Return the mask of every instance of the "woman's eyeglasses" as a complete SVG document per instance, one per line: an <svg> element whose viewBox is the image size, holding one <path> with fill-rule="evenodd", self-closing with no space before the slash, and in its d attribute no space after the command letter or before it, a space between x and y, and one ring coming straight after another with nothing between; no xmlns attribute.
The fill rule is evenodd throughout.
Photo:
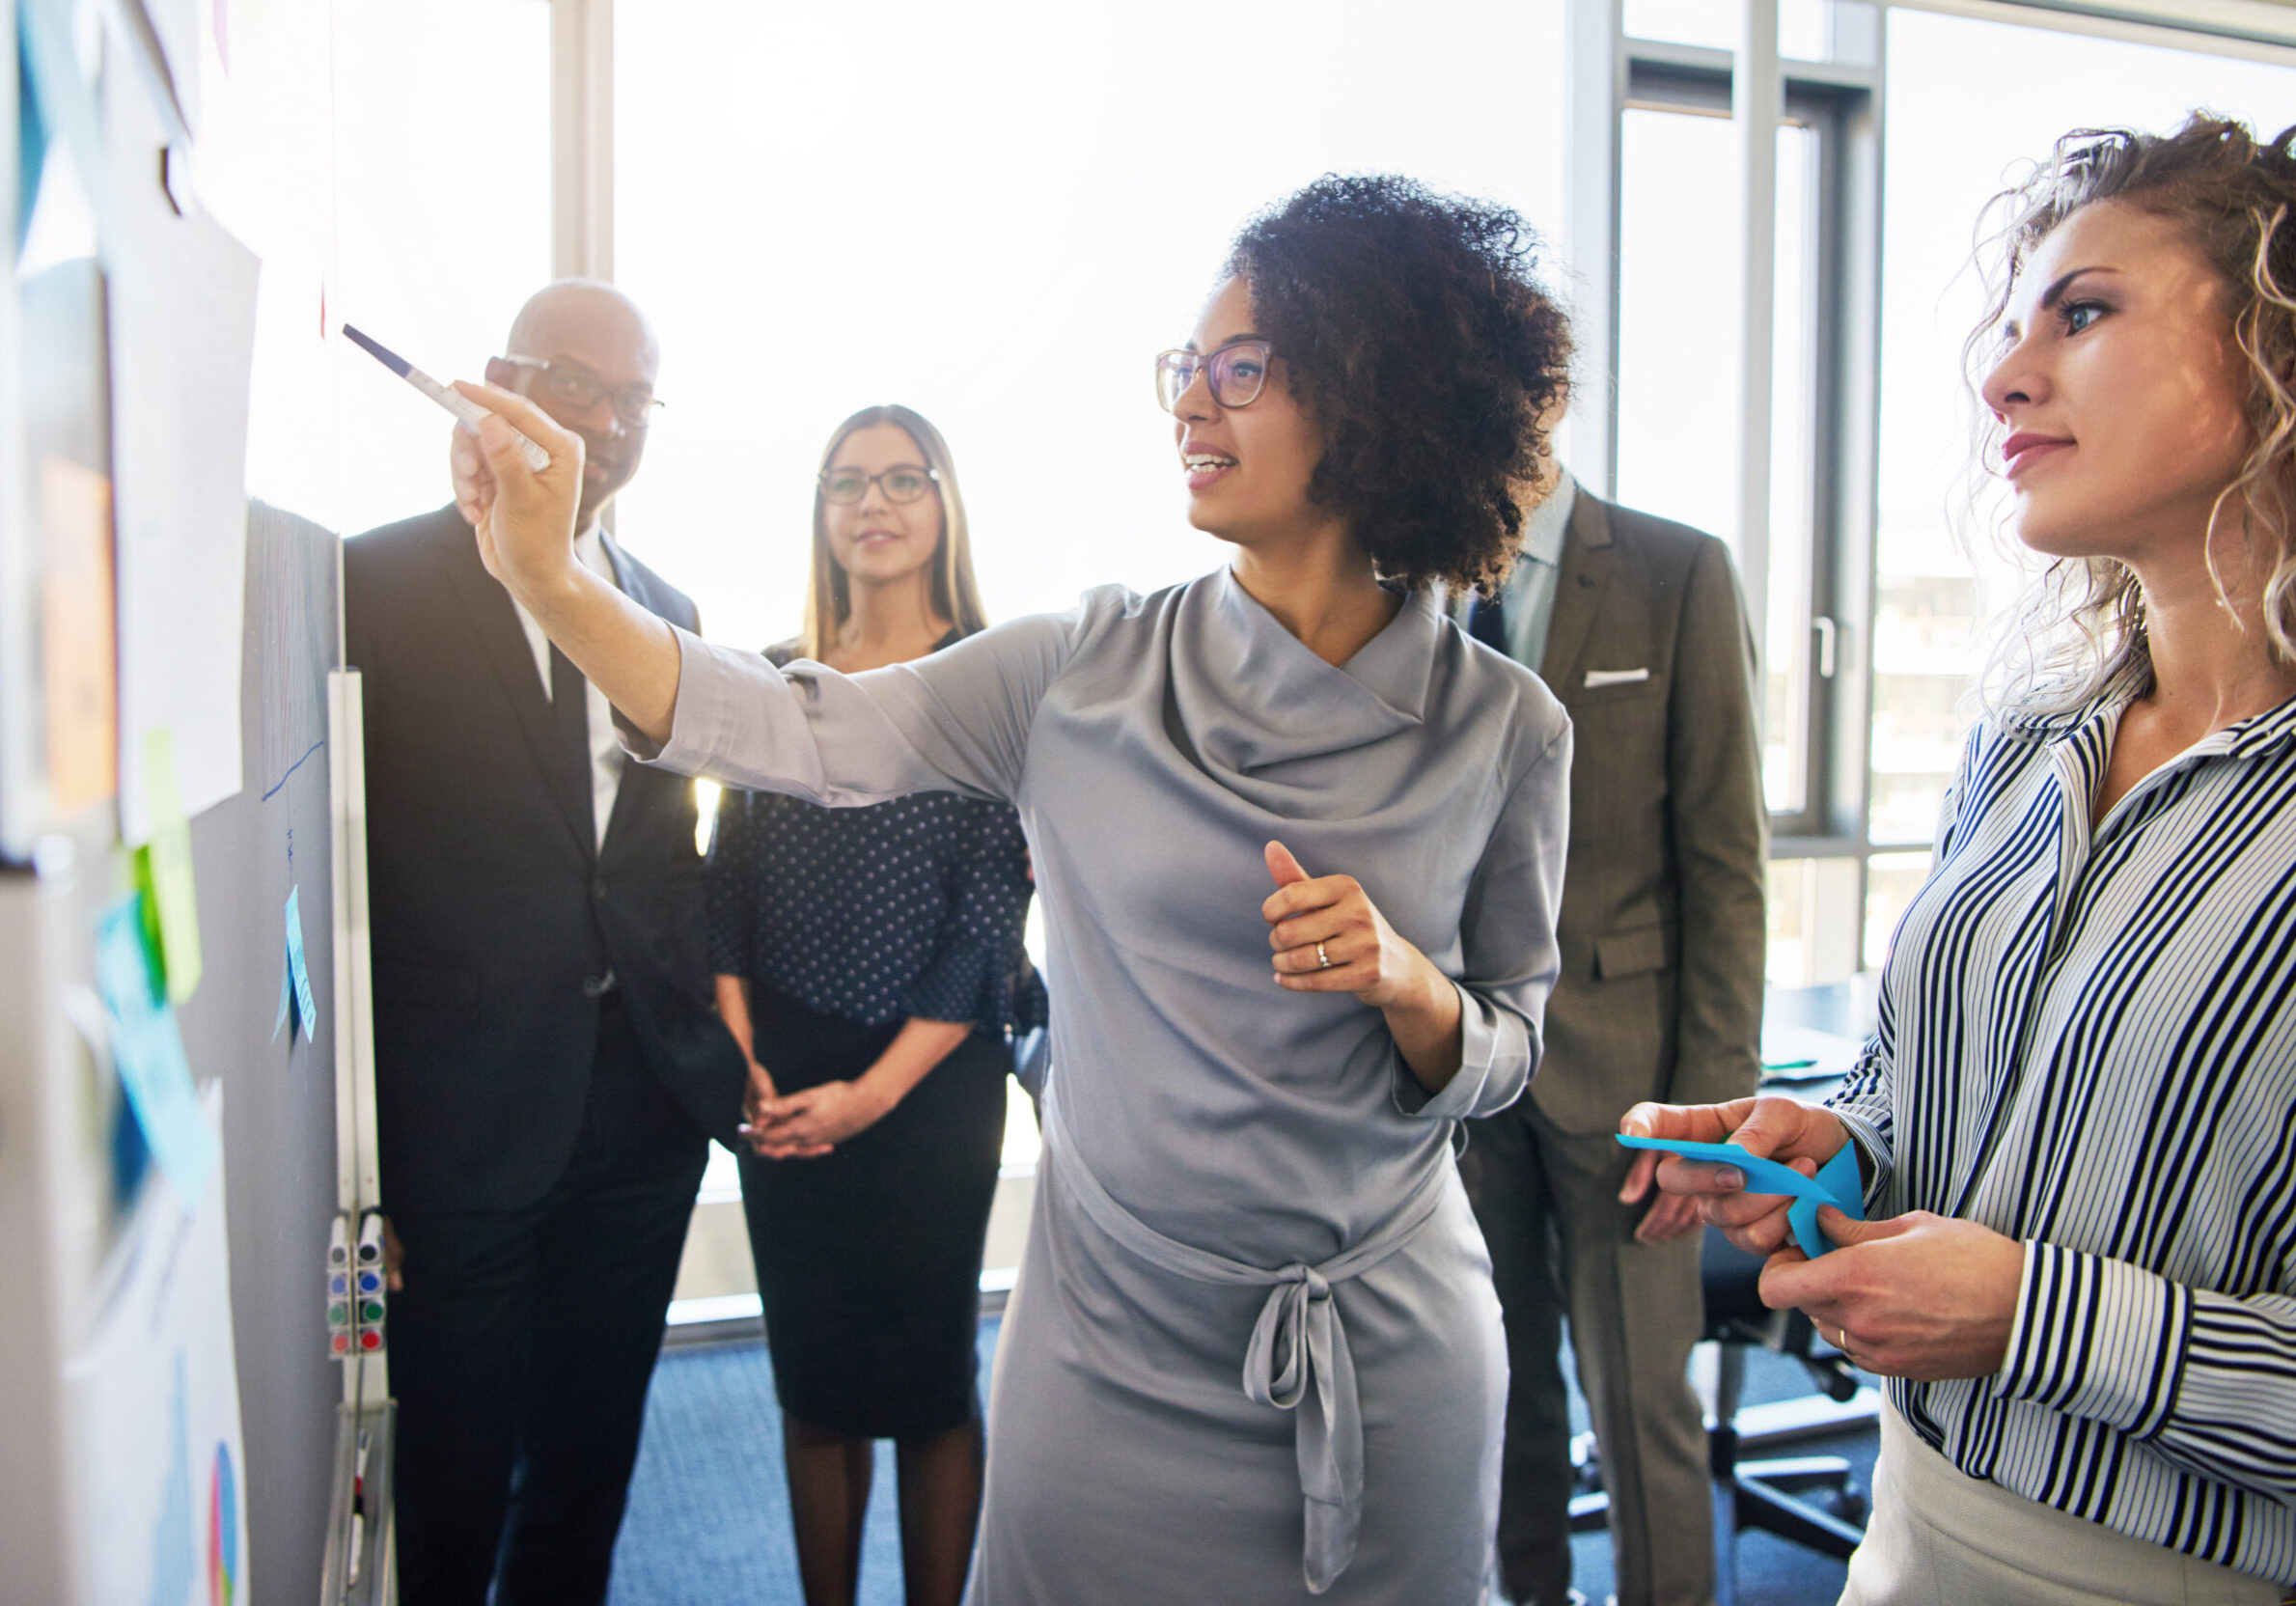
<svg viewBox="0 0 2296 1606"><path fill-rule="evenodd" d="M915 503L925 497L938 479L933 469L909 466L898 466L875 475L865 474L856 469L835 469L824 471L818 477L820 492L825 501L840 504L854 504L864 498L871 483L879 485L888 501L898 504Z"/></svg>
<svg viewBox="0 0 2296 1606"><path fill-rule="evenodd" d="M1155 358L1158 402L1166 411L1176 411L1178 402L1201 373L1205 376L1214 402L1224 408L1241 408L1256 400L1263 387L1272 353L1271 344L1264 341L1244 341L1226 346L1208 354L1183 349L1162 351Z"/></svg>
<svg viewBox="0 0 2296 1606"><path fill-rule="evenodd" d="M554 400L578 412L588 412L602 399L609 400L615 416L627 428L640 430L650 426L654 410L664 405L647 385L611 386L590 370L579 366L513 355L501 358L505 363L540 372L544 390Z"/></svg>

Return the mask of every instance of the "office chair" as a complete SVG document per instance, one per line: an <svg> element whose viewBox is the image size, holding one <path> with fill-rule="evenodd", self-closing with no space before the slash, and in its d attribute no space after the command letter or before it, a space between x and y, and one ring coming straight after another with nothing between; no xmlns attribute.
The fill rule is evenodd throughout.
<svg viewBox="0 0 2296 1606"><path fill-rule="evenodd" d="M1734 1595L1736 1537L1740 1528L1757 1528L1844 1560L1860 1543L1867 1498L1853 1481L1851 1464L1839 1454L1740 1461L1740 1453L1751 1441L1738 1421L1747 1345L1757 1343L1801 1361L1823 1395L1840 1406L1860 1402L1851 1411L1828 1410L1814 1430L1829 1432L1877 1419L1878 1398L1862 1387L1847 1358L1817 1341L1813 1323L1800 1311L1772 1311L1757 1295L1761 1259L1733 1247L1717 1229L1708 1228L1701 1256L1706 1339L1719 1344L1715 1416L1708 1434L1715 1505L1718 1606L1731 1606ZM1813 1429L1789 1425L1761 1435L1764 1444ZM1823 1507L1800 1496L1813 1490L1830 1491Z"/></svg>
<svg viewBox="0 0 2296 1606"><path fill-rule="evenodd" d="M1751 1448L1856 1427L1877 1420L1878 1398L1839 1352L1821 1344L1811 1320L1799 1311L1771 1311L1757 1296L1761 1259L1736 1249L1716 1230L1708 1227L1701 1256L1705 1339L1718 1344L1714 1416L1707 1428L1714 1507L1717 1606L1734 1606L1736 1538L1741 1528L1760 1529L1836 1558L1847 1558L1861 1540L1867 1501L1844 1456L1821 1455L1741 1461L1740 1454ZM1756 1343L1801 1361L1825 1399L1757 1407L1765 1421L1754 1431L1739 1420L1747 1347ZM1600 1489L1600 1450L1591 1433L1577 1435L1572 1446L1578 1493L1570 1504L1572 1532L1597 1531L1607 1522L1607 1499ZM1823 1505L1803 1496L1818 1493Z"/></svg>

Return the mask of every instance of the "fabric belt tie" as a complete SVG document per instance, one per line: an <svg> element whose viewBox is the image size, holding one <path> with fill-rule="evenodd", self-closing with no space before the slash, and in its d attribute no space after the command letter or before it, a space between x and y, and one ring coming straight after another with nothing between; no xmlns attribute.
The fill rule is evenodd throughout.
<svg viewBox="0 0 2296 1606"><path fill-rule="evenodd" d="M1252 1402L1295 1412L1295 1450L1304 1502L1303 1576L1311 1593L1325 1592L1354 1559L1360 1528L1364 1475L1363 1430L1357 1374L1332 1288L1371 1268L1410 1241L1432 1217L1441 1202L1449 1165L1433 1165L1395 1211L1358 1243L1315 1266L1298 1262L1272 1269L1252 1266L1166 1236L1148 1226L1108 1193L1076 1151L1055 1094L1056 1075L1044 1094L1044 1129L1061 1175L1096 1227L1137 1257L1172 1274L1207 1284L1270 1288L1245 1353L1241 1387Z"/></svg>

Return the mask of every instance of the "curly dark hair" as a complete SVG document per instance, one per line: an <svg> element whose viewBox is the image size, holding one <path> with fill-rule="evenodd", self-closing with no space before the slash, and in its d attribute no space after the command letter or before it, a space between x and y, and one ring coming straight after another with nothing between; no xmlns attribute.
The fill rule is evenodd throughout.
<svg viewBox="0 0 2296 1606"><path fill-rule="evenodd" d="M1560 415L1573 348L1567 318L1532 273L1539 239L1515 211L1495 204L1440 194L1406 177L1326 175L1250 220L1236 237L1225 270L1249 286L1255 324L1286 363L1289 387L1323 435L1323 453L1309 485L1310 499L1349 518L1382 576L1403 584L1492 585L1503 577L1516 551L1526 500L1545 446L1542 423Z"/></svg>

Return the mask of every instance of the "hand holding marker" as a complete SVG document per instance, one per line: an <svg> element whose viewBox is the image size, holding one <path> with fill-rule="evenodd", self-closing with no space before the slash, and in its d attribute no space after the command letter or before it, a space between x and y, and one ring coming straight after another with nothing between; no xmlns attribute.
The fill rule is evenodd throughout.
<svg viewBox="0 0 2296 1606"><path fill-rule="evenodd" d="M475 435L486 412L346 322L343 333L423 394L453 414L466 430ZM538 474L547 469L550 459L545 449L520 434L521 450L529 467Z"/></svg>

